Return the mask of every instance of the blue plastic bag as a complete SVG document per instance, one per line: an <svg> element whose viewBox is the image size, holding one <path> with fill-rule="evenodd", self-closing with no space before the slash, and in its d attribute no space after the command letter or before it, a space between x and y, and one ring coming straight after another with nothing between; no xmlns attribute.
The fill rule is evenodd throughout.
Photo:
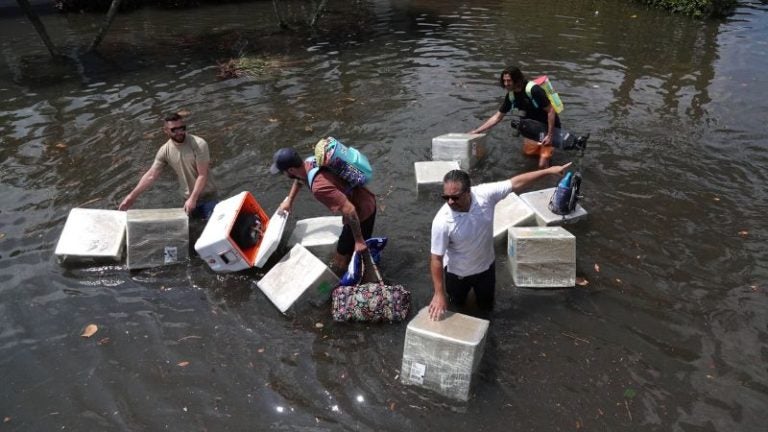
<svg viewBox="0 0 768 432"><path fill-rule="evenodd" d="M341 286L353 286L359 283L364 273L364 268L365 268L363 260L359 253L354 252L348 266L347 270L341 278L339 284ZM386 246L388 238L386 237L375 237L366 240L366 244L374 262L378 264L380 260L382 250Z"/></svg>

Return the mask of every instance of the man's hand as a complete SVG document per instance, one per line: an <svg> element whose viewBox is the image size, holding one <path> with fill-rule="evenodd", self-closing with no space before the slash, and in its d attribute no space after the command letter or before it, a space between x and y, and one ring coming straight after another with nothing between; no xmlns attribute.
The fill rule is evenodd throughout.
<svg viewBox="0 0 768 432"><path fill-rule="evenodd" d="M552 135L550 134L546 134L540 143L543 146L547 146L552 145Z"/></svg>
<svg viewBox="0 0 768 432"><path fill-rule="evenodd" d="M366 254L368 250L367 244L363 241L361 242L355 241L355 251L359 253L361 257L365 257L367 256L363 254Z"/></svg>
<svg viewBox="0 0 768 432"><path fill-rule="evenodd" d="M572 164L572 162L568 162L568 163L563 165L557 166L552 166L546 169L550 171L550 174L554 174L562 176L568 168L570 168Z"/></svg>
<svg viewBox="0 0 768 432"><path fill-rule="evenodd" d="M119 204L118 209L118 210L123 211L125 211L131 208L135 200L135 199L129 195L124 198L124 200Z"/></svg>
<svg viewBox="0 0 768 432"><path fill-rule="evenodd" d="M428 309L429 315L431 320L440 320L447 309L447 301L443 293L435 293L431 301Z"/></svg>
<svg viewBox="0 0 768 432"><path fill-rule="evenodd" d="M292 206L288 199L287 198L283 201L282 201L278 207L278 212L281 214L285 215L289 214L292 210Z"/></svg>
<svg viewBox="0 0 768 432"><path fill-rule="evenodd" d="M194 211L197 205L197 199L193 197L190 197L185 201L184 206L184 210L189 216Z"/></svg>

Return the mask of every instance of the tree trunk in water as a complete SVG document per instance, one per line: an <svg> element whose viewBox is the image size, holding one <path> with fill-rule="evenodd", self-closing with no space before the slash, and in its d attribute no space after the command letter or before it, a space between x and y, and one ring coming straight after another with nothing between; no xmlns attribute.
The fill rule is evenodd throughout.
<svg viewBox="0 0 768 432"><path fill-rule="evenodd" d="M310 23L310 27L313 28L315 27L327 3L327 0L322 0L317 8L313 17Z"/></svg>
<svg viewBox="0 0 768 432"><path fill-rule="evenodd" d="M113 21L115 17L119 7L122 0L112 0L110 7L107 13L106 19L99 32L95 37L88 49L89 52L95 50L98 45L100 44L107 32Z"/></svg>
<svg viewBox="0 0 768 432"><path fill-rule="evenodd" d="M282 29L286 29L287 27L280 14L278 4L278 0L272 0L272 2L274 10L275 15L278 21L278 27Z"/></svg>
<svg viewBox="0 0 768 432"><path fill-rule="evenodd" d="M32 23L50 53L52 57L60 57L60 54L52 42L42 22L33 10L28 0L17 0L17 2Z"/></svg>

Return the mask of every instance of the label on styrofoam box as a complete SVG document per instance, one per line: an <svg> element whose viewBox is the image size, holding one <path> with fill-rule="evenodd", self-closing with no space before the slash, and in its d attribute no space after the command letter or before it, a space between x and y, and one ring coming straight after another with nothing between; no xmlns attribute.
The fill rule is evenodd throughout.
<svg viewBox="0 0 768 432"><path fill-rule="evenodd" d="M418 384L423 384L426 369L426 365L420 363L414 362L411 366L409 377L410 380Z"/></svg>
<svg viewBox="0 0 768 432"><path fill-rule="evenodd" d="M167 264L178 262L178 251L177 247L173 246L166 246L164 249L164 263Z"/></svg>

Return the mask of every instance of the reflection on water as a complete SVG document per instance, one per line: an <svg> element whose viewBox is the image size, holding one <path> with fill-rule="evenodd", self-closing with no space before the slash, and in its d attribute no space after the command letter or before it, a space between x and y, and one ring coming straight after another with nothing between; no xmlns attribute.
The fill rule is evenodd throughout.
<svg viewBox="0 0 768 432"><path fill-rule="evenodd" d="M768 21L764 3L747 3L725 22L695 22L627 4L599 2L505 2L489 0L467 4L431 0L414 2L376 1L369 5L370 21L360 32L287 37L272 30L270 1L175 11L143 10L119 16L98 55L80 57L79 63L52 64L28 23L16 15L1 16L0 121L0 344L5 391L0 408L13 430L86 429L310 429L325 430L483 429L702 430L763 430L762 411L768 400L766 363L766 230L764 222L768 156L764 123L766 78ZM569 228L578 238L577 273L590 283L576 289L545 291L514 288L504 255L498 256L498 300L471 402L459 404L398 383L405 325L341 325L331 322L327 309L307 309L294 316L283 317L255 286L263 270L215 275L197 258L183 266L129 272L120 266L68 268L59 266L51 255L71 207L114 208L147 168L162 139L158 118L168 111L190 110L189 130L208 139L219 185L228 194L251 190L269 213L282 200L290 184L267 173L273 150L289 144L307 150L321 136L331 134L362 149L374 163L379 204L376 232L391 237L382 267L385 277L409 287L417 310L432 296L427 262L430 222L440 203L415 194L412 162L429 159L432 136L471 130L496 110L502 95L495 82L501 67L514 62L530 75L548 73L565 102L564 126L593 134L583 165L587 222ZM536 165L519 154L518 141L506 126L497 126L488 137L489 158L471 174L475 182L497 180ZM273 67L257 78L218 81L216 63L244 48L267 53ZM75 51L95 21L91 15L47 15L42 18L56 42ZM142 208L180 206L170 172L136 203ZM296 204L295 218L328 215L324 207L303 195ZM87 323L97 323L100 331L89 340L78 336ZM343 12L332 4L329 21L338 23Z"/></svg>

